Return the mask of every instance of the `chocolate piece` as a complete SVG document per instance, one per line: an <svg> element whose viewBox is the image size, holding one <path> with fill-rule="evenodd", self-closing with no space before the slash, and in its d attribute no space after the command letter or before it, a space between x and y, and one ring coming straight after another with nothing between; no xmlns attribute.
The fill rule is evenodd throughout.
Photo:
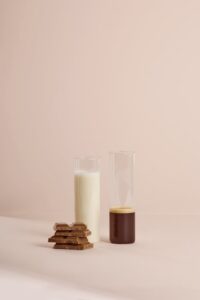
<svg viewBox="0 0 200 300"><path fill-rule="evenodd" d="M81 230L67 231L63 231L59 230L55 232L55 236L73 237L86 237L91 234L91 231L87 229L88 230L79 231Z"/></svg>
<svg viewBox="0 0 200 300"><path fill-rule="evenodd" d="M85 230L87 229L87 227L84 223L76 222L74 223L70 225L69 225L66 223L55 223L54 225L54 229L55 231L58 230L68 231Z"/></svg>
<svg viewBox="0 0 200 300"><path fill-rule="evenodd" d="M88 243L86 244L73 245L71 244L55 244L54 247L56 249L62 249L77 250L82 250L86 249L93 248L93 244L92 243Z"/></svg>
<svg viewBox="0 0 200 300"><path fill-rule="evenodd" d="M52 242L60 244L84 244L88 243L88 239L85 237L67 237L57 236L53 236L48 239L48 242Z"/></svg>
<svg viewBox="0 0 200 300"><path fill-rule="evenodd" d="M55 231L58 230L70 230L71 226L66 223L55 223L53 228Z"/></svg>
<svg viewBox="0 0 200 300"><path fill-rule="evenodd" d="M71 230L86 230L87 228L87 227L84 223L78 222L76 222L71 225Z"/></svg>

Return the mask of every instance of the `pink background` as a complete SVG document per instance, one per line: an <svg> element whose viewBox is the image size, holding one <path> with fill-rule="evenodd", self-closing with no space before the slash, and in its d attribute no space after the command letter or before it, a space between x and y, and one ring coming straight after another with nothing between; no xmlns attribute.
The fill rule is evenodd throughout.
<svg viewBox="0 0 200 300"><path fill-rule="evenodd" d="M138 1L82 0L69 1L43 0L0 0L0 178L0 211L2 215L13 215L38 218L57 219L73 219L73 156L100 155L102 159L102 218L106 217L109 201L108 150L136 150L136 156L136 193L137 211L143 213L200 213L200 187L199 183L200 165L200 146L199 129L200 91L199 87L200 69L200 2L196 0L185 1L143 0Z"/></svg>

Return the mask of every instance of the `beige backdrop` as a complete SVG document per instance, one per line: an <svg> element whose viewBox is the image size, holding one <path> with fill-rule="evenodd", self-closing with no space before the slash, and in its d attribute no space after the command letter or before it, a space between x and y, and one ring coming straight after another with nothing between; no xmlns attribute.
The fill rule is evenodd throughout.
<svg viewBox="0 0 200 300"><path fill-rule="evenodd" d="M120 0L70 0L0 0L0 200L0 213L14 215L41 218L73 218L73 157L87 154L100 155L102 159L102 216L106 215L109 201L108 151L134 149L136 153L136 199L138 212L151 213L200 213L200 139L199 135L200 119L200 0L151 0Z"/></svg>

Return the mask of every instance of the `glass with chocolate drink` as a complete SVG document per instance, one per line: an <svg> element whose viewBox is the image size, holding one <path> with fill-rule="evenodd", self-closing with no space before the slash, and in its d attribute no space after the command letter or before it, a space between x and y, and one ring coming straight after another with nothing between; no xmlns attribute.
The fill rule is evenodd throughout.
<svg viewBox="0 0 200 300"><path fill-rule="evenodd" d="M110 242L117 244L127 244L135 242L135 212L134 208L133 185L133 176L135 155L134 152L126 151L122 151L118 152L112 152L110 155L111 166L112 176L112 197L110 211Z"/></svg>

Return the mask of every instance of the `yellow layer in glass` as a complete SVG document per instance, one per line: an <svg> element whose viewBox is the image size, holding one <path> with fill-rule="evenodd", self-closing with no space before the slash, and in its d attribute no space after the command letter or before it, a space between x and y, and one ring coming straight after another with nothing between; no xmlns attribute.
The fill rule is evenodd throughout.
<svg viewBox="0 0 200 300"><path fill-rule="evenodd" d="M110 212L113 213L120 213L118 214L127 213L133 213L134 211L135 210L131 207L112 207L111 209L110 207Z"/></svg>

